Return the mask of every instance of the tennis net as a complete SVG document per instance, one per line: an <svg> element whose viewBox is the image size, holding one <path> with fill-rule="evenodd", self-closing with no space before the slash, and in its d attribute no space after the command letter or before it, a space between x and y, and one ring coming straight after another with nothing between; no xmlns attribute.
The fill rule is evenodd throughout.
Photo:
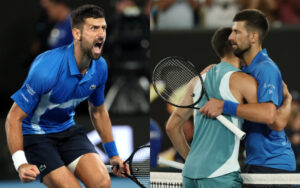
<svg viewBox="0 0 300 188"><path fill-rule="evenodd" d="M241 174L243 181L243 188L300 188L300 174ZM181 173L161 172L151 172L150 175L151 188L179 188L183 187L182 182L182 178Z"/></svg>

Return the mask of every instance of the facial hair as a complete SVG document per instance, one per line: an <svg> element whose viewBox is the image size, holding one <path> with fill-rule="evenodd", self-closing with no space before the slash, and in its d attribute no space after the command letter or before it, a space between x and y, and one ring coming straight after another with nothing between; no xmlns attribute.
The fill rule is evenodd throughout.
<svg viewBox="0 0 300 188"><path fill-rule="evenodd" d="M249 46L246 48L245 49L237 48L234 50L234 55L238 57L239 58L243 58L244 53L248 51L251 47L250 43Z"/></svg>
<svg viewBox="0 0 300 188"><path fill-rule="evenodd" d="M86 54L88 57L89 58L93 60L97 60L102 56L102 52L104 44L104 40L101 47L101 53L99 54L93 54L93 48L96 42L95 40L91 45L89 45L83 41L82 41L81 46L83 50L84 54ZM81 39L83 40L85 39Z"/></svg>

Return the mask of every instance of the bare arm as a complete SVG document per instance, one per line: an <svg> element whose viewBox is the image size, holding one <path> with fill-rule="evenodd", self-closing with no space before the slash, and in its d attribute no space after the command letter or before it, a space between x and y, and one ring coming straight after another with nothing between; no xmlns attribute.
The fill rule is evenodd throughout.
<svg viewBox="0 0 300 188"><path fill-rule="evenodd" d="M185 160L190 150L190 148L184 135L183 128L184 123L192 116L193 110L191 109L184 109L176 108L172 114L171 115L167 123L166 128L167 133L176 151L177 151Z"/></svg>
<svg viewBox="0 0 300 188"><path fill-rule="evenodd" d="M283 93L284 99L283 103L280 107L276 112L276 119L273 126L278 127L278 130L281 130L286 127L287 124L290 117L291 112L292 98L292 97L288 90L287 86L283 81Z"/></svg>
<svg viewBox="0 0 300 188"><path fill-rule="evenodd" d="M89 112L91 120L94 126L101 138L103 142L104 143L111 142L113 141L112 128L110 118L106 108L104 104L100 106L95 106L91 103L89 101ZM120 176L125 177L125 176L120 172L125 171L129 174L130 174L129 168L127 164L125 165L123 164L123 160L118 156L120 155L115 155L110 158L110 163L114 166L118 166L120 167L118 171L116 170L118 169L114 168L114 173Z"/></svg>
<svg viewBox="0 0 300 188"><path fill-rule="evenodd" d="M22 126L22 122L27 116L27 114L15 103L14 103L11 108L7 116L7 118L5 124L5 128L7 137L7 141L10 152L12 154L20 150L23 151L23 143ZM31 165L27 163L24 163L19 166L18 171L20 179L23 182L29 182L34 181L36 177L39 173L38 169L35 165Z"/></svg>
<svg viewBox="0 0 300 188"><path fill-rule="evenodd" d="M231 91L237 90L242 96L249 104L240 104L238 105L236 114L237 116L250 121L267 124L271 129L278 131L282 130L284 127L282 126L283 122L286 117L285 115L280 116L280 118L276 118L277 114L282 112L276 111L276 106L271 102L261 103L257 103L257 85L255 79L246 74L237 72L231 75L230 81ZM210 117L216 117L222 113L224 101L222 101L215 99L211 99L204 107L200 109L200 112ZM280 110L285 112L283 113L287 113L285 109Z"/></svg>
<svg viewBox="0 0 300 188"><path fill-rule="evenodd" d="M193 109L187 108L175 108L175 109L171 115L167 123L166 128L167 133L176 151L177 151L185 160L190 150L190 148L188 144L183 131L183 127L187 120L191 117L193 113ZM185 105L194 103L192 101L191 92L193 92L193 89L197 83L197 79L192 79L194 80L191 80L186 91L186 92L179 103L181 105Z"/></svg>
<svg viewBox="0 0 300 188"><path fill-rule="evenodd" d="M19 150L23 150L23 143L22 126L22 122L27 116L27 114L15 103L14 103L11 108L7 116L5 127L7 137L7 141L10 152L12 154Z"/></svg>

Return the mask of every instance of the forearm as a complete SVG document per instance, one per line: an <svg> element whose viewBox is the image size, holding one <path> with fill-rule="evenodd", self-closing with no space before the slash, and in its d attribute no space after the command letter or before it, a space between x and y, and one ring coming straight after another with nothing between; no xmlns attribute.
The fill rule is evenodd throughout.
<svg viewBox="0 0 300 188"><path fill-rule="evenodd" d="M246 120L270 125L274 123L276 114L275 107L274 108L270 106L272 104L264 103L254 103L252 104L239 104L237 108L237 112L236 114L237 116Z"/></svg>
<svg viewBox="0 0 300 188"><path fill-rule="evenodd" d="M185 121L184 119L183 119L175 113L173 113L167 123L166 130L169 137L176 151L177 151L185 160L190 150L190 148L187 142L183 132L183 125Z"/></svg>
<svg viewBox="0 0 300 188"><path fill-rule="evenodd" d="M12 119L10 113L7 117L5 124L5 128L6 132L8 147L9 149L11 154L12 154L19 150L23 150L23 143L22 126L22 122L21 120L17 120L13 118Z"/></svg>
<svg viewBox="0 0 300 188"><path fill-rule="evenodd" d="M104 143L113 141L112 129L111 122L107 111L104 106L103 109L99 110L98 110L94 107L89 107L90 117L93 124L93 125L97 131L101 138L103 142Z"/></svg>
<svg viewBox="0 0 300 188"><path fill-rule="evenodd" d="M291 98L290 94L285 100L281 107L276 111L276 118L275 122L271 125L269 125L275 127L279 130L281 130L285 128L287 124L290 117L291 111L292 96Z"/></svg>

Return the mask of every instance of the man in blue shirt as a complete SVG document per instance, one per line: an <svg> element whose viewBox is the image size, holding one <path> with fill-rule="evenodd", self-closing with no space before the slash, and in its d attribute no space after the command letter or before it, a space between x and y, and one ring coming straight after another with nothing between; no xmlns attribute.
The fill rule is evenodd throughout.
<svg viewBox="0 0 300 188"><path fill-rule="evenodd" d="M16 169L22 182L30 182L35 180L39 174L40 180L48 187L80 187L77 177L88 187L110 187L110 179L106 168L85 133L82 127L76 126L73 119L76 106L87 98L89 102L89 110L92 122L102 139L104 148L110 159L111 164L121 168L114 168L114 173L124 177L121 172L125 171L129 174L128 165L123 165L123 161L119 156L115 143L113 139L110 119L104 104L104 90L107 77L107 66L105 61L101 56L103 47L106 37L106 23L103 9L93 5L84 5L73 11L71 15L74 42L67 46L48 51L40 55L34 60L27 77L21 88L11 98L15 101L7 115L6 125L7 141L13 160Z"/></svg>
<svg viewBox="0 0 300 188"><path fill-rule="evenodd" d="M268 55L266 50L262 48L262 41L267 34L269 27L268 22L264 14L257 10L248 9L239 12L233 19L234 23L232 28L232 32L229 38L236 56L240 58L245 64L242 70L255 78L258 84L257 98L259 103L255 104L238 104L228 101L222 101L215 99L211 99L199 112L210 117L215 117L223 112L225 114L235 115L246 120L243 127L247 135L245 139L246 155L246 172L251 173L282 173L295 171L296 166L295 157L288 139L284 131L286 125L290 114L290 107L277 110L283 102L283 86L281 74L278 67ZM278 116L276 113L281 113L284 115Z"/></svg>

